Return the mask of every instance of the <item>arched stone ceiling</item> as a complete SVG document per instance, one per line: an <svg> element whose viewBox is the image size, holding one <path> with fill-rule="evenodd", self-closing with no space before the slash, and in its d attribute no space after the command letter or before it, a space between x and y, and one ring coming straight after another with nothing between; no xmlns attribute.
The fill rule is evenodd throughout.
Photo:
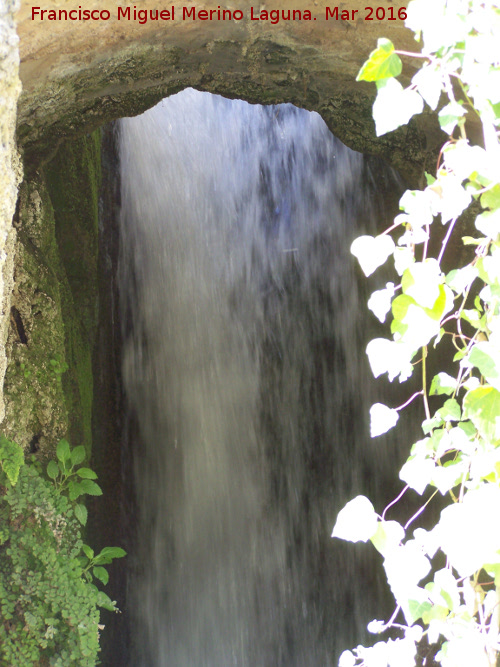
<svg viewBox="0 0 500 667"><path fill-rule="evenodd" d="M419 50L402 19L390 20L404 4L399 0L354 0L336 5L320 0L274 0L271 4L253 5L253 21L251 3L234 0L220 9L240 10L245 18L238 20L199 20L199 10L217 9L220 5L188 0L183 4L163 3L159 0L137 0L129 5L119 0L23 0L17 19L20 39L22 92L18 114L18 142L27 155L50 156L62 138L95 128L111 119L139 113L163 98L188 86L257 103L290 102L321 114L335 135L356 150L380 155L393 164L414 184L420 178L425 161L435 156L435 150L442 142L436 119L431 115L422 114L406 127L377 140L371 116L371 106L375 92L375 85L355 82L357 71L381 35L390 38L400 50ZM51 20L42 10L72 10L109 11L109 20ZM264 13L275 9L310 11L311 20L280 21L262 20ZM132 20L134 7L138 10L174 10L174 19L141 23ZM383 8L386 20L365 20L370 13L365 7ZM131 20L118 16L118 7L131 7ZM327 7L333 12L337 5L340 17L326 19ZM404 74L408 81L413 73L411 63L405 66ZM183 7L191 15L183 17ZM193 7L198 18L192 20Z"/></svg>

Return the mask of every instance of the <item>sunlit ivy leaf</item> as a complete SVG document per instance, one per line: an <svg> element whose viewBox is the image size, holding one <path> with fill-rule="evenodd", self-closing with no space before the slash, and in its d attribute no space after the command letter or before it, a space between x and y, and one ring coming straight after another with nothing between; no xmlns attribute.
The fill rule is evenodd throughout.
<svg viewBox="0 0 500 667"><path fill-rule="evenodd" d="M405 536L405 532L402 526L396 521L380 521L379 520L376 533L371 537L371 541L375 548L384 556L391 550L400 545Z"/></svg>
<svg viewBox="0 0 500 667"><path fill-rule="evenodd" d="M357 81L365 80L371 82L386 78L399 76L402 70L402 63L400 58L394 51L394 46L390 40L383 38L379 38L377 42L377 49L371 52L369 58L362 67L356 78Z"/></svg>
<svg viewBox="0 0 500 667"><path fill-rule="evenodd" d="M486 211L477 216L475 223L477 229L483 234L492 240L496 240L500 234L500 209L493 211Z"/></svg>
<svg viewBox="0 0 500 667"><path fill-rule="evenodd" d="M432 479L432 483L439 491L443 496L462 481L464 473L466 473L468 469L468 464L463 462L451 462L453 463L448 463L443 466L436 466L433 472Z"/></svg>
<svg viewBox="0 0 500 667"><path fill-rule="evenodd" d="M433 429L437 428L442 425L443 425L444 421L439 413L435 413L430 419L427 419L422 422L422 429L425 434L429 434Z"/></svg>
<svg viewBox="0 0 500 667"><path fill-rule="evenodd" d="M394 261L396 272L401 276L404 272L415 260L413 252L409 248L405 247L396 247L394 250Z"/></svg>
<svg viewBox="0 0 500 667"><path fill-rule="evenodd" d="M412 83L417 86L418 91L425 101L429 105L431 109L435 110L438 104L443 86L441 73L435 67L428 65L424 65L412 79Z"/></svg>
<svg viewBox="0 0 500 667"><path fill-rule="evenodd" d="M460 595L457 580L449 568L444 568L437 571L434 576L434 582L437 590L450 611L456 610L460 605Z"/></svg>
<svg viewBox="0 0 500 667"><path fill-rule="evenodd" d="M481 635L472 628L465 630L464 635L451 639L443 644L441 649L436 656L436 660L440 663L442 667L473 667L491 667L485 647Z"/></svg>
<svg viewBox="0 0 500 667"><path fill-rule="evenodd" d="M385 289L374 291L368 301L368 307L382 323L385 321L387 314L391 308L391 302L395 292L394 283L387 283Z"/></svg>
<svg viewBox="0 0 500 667"><path fill-rule="evenodd" d="M412 624L421 618L427 613L431 611L432 607L431 603L427 600L420 601L414 600L409 600L408 605L409 612Z"/></svg>
<svg viewBox="0 0 500 667"><path fill-rule="evenodd" d="M357 661L353 653L349 650L345 650L340 656L339 660L338 667L355 667Z"/></svg>
<svg viewBox="0 0 500 667"><path fill-rule="evenodd" d="M344 508L339 512L335 526L332 533L332 537L336 537L342 539L353 542L361 541L366 542L374 535L377 529L377 516L371 502L364 496L361 495L348 502Z"/></svg>
<svg viewBox="0 0 500 667"><path fill-rule="evenodd" d="M491 255L482 258L481 257L477 264L481 275L481 268L486 275L487 282L500 284L500 252L493 247ZM484 280L483 276L481 276Z"/></svg>
<svg viewBox="0 0 500 667"><path fill-rule="evenodd" d="M404 211L409 215L409 219L413 227L421 227L432 224L433 220L433 196L428 189L423 191L417 190L407 190L401 198L399 203L400 209Z"/></svg>
<svg viewBox="0 0 500 667"><path fill-rule="evenodd" d="M417 457L410 457L400 470L399 476L401 480L405 482L420 495L422 495L430 481L434 472L435 464L432 459Z"/></svg>
<svg viewBox="0 0 500 667"><path fill-rule="evenodd" d="M388 582L397 601L402 607L408 622L412 622L408 607L409 600L423 601L428 598L423 590L418 587L418 583L429 573L431 566L429 559L424 555L415 541L411 540L402 545L390 551L384 561L384 566L387 576Z"/></svg>
<svg viewBox="0 0 500 667"><path fill-rule="evenodd" d="M439 372L433 379L431 383L430 391L430 395L439 395L443 394L450 395L454 392L457 386L457 380L448 374L444 372Z"/></svg>
<svg viewBox="0 0 500 667"><path fill-rule="evenodd" d="M458 217L467 207L470 203L472 199L472 194L463 187L461 179L450 173L446 173L440 176L438 181L441 192L439 199L435 199L436 211L441 213L441 220L443 224Z"/></svg>
<svg viewBox="0 0 500 667"><path fill-rule="evenodd" d="M438 117L441 128L446 134L450 135L452 134L460 119L465 115L466 111L463 106L456 102L450 102L439 112Z"/></svg>
<svg viewBox="0 0 500 667"><path fill-rule="evenodd" d="M443 155L446 168L452 170L455 175L461 182L476 172L489 171L489 158L487 152L482 148L478 146L472 146L465 140L462 139L456 142L446 145L443 149Z"/></svg>
<svg viewBox="0 0 500 667"><path fill-rule="evenodd" d="M382 265L393 252L395 245L391 237L387 235L380 235L375 238L369 235L365 235L355 239L351 246L351 253L357 258L364 273L367 277L373 273L378 267Z"/></svg>
<svg viewBox="0 0 500 667"><path fill-rule="evenodd" d="M402 288L404 293L414 299L416 303L425 308L432 309L440 294L439 288L442 281L442 276L439 264L435 259L428 259L423 262L417 262L411 265L404 273L402 279Z"/></svg>
<svg viewBox="0 0 500 667"><path fill-rule="evenodd" d="M471 265L464 267L465 268L450 271L446 277L446 283L456 294L463 294L465 291L478 275L478 271L476 267Z"/></svg>
<svg viewBox="0 0 500 667"><path fill-rule="evenodd" d="M463 400L464 418L469 418L476 427L481 435L488 440L495 441L500 440L500 392L494 388L486 385L467 392Z"/></svg>
<svg viewBox="0 0 500 667"><path fill-rule="evenodd" d="M487 379L488 383L500 391L500 349L490 341L475 343L468 357L469 362L473 365L478 368L482 375Z"/></svg>
<svg viewBox="0 0 500 667"><path fill-rule="evenodd" d="M399 82L393 78L378 81L378 88L377 97L373 106L373 116L375 123L377 137L394 130L403 125L407 124L413 115L423 112L423 100L421 96L413 90L403 88Z"/></svg>
<svg viewBox="0 0 500 667"><path fill-rule="evenodd" d="M495 184L492 188L485 192L481 196L481 204L484 208L495 209L500 208L500 184Z"/></svg>
<svg viewBox="0 0 500 667"><path fill-rule="evenodd" d="M444 404L437 412L439 414L443 421L459 421L461 417L461 409L459 403L454 399L447 399Z"/></svg>
<svg viewBox="0 0 500 667"><path fill-rule="evenodd" d="M383 404L377 403L370 407L370 434L372 438L382 435L395 426L399 418L399 415L397 411L389 408Z"/></svg>
<svg viewBox="0 0 500 667"><path fill-rule="evenodd" d="M491 517L500 515L500 488L493 484L483 484L479 489L470 491L465 494L463 502L454 504L443 509L438 526L441 543L441 547L449 559L451 564L458 572L463 577L472 575L486 563L495 560L495 554L500 548L500 523L491 521Z"/></svg>
<svg viewBox="0 0 500 667"><path fill-rule="evenodd" d="M400 381L403 381L410 377L413 371L411 360L415 354L415 350L406 344L392 341L386 339L378 338L369 342L366 350L371 368L375 378L387 372L390 382L396 377L400 375Z"/></svg>

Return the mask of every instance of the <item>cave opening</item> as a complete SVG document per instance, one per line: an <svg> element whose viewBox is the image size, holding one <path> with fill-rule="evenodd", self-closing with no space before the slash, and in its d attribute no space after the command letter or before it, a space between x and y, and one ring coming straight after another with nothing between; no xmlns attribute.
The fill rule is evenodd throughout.
<svg viewBox="0 0 500 667"><path fill-rule="evenodd" d="M334 665L343 649L363 641L366 623L391 605L376 557L361 546L347 547L329 538L337 510L352 496L363 492L384 504L396 494L394 475L401 458L396 438L387 435L374 447L368 435L367 414L375 392L363 350L378 328L364 307L369 293L381 282L360 280L348 252L351 241L358 235L382 230L395 211L402 184L396 174L378 160L352 152L335 139L318 115L289 105L262 107L186 89L137 118L123 120L103 129L100 264L100 331L94 365L94 457L108 501L105 513L96 502L91 513L97 547L119 542L130 555L115 567L112 595L124 613L105 617L102 664L111 666L272 665Z"/></svg>

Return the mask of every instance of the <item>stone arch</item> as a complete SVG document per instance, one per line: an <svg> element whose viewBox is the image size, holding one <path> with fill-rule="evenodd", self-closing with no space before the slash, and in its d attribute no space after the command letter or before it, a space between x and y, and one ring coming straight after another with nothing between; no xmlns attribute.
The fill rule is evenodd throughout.
<svg viewBox="0 0 500 667"><path fill-rule="evenodd" d="M255 103L273 103L288 102L320 113L334 134L350 147L362 152L379 155L391 163L414 185L420 179L423 167L440 143L439 131L434 116L424 114L388 137L376 138L371 113L374 85L355 82L356 72L382 33L403 49L416 49L416 44L400 19L389 21L403 5L402 1L377 0L373 5L382 6L387 20L365 20L368 15L364 1L353 0L347 8L327 5L325 0L308 0L304 3L277 1L272 6L260 5L260 9L238 0L226 7L242 14L243 20L200 19L200 10L217 9L217 4L193 3L160 5L154 0L138 0L126 10L127 5L117 0L89 0L81 9L108 11L110 19L97 21L48 20L48 10L70 10L81 6L74 2L32 0L22 4L18 17L23 90L18 109L18 142L27 155L47 158L53 153L61 139L91 130L114 118L140 113L161 99L188 86ZM263 15L266 10L300 10L302 20L286 20L280 14L278 23L255 18ZM152 21L149 16L144 24L134 19L134 8L139 11L163 10L174 14L174 20ZM404 73L408 79L414 71L409 65ZM310 11L311 20L304 19Z"/></svg>

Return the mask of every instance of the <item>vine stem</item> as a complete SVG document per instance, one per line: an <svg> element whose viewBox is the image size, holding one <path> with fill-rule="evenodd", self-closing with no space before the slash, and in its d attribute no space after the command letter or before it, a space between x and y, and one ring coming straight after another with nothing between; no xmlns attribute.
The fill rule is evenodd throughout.
<svg viewBox="0 0 500 667"><path fill-rule="evenodd" d="M413 521L417 519L420 514L424 511L427 506L435 496L438 492L437 488L436 490L421 508L410 518L406 524L405 523L404 530L406 531Z"/></svg>
<svg viewBox="0 0 500 667"><path fill-rule="evenodd" d="M410 487L406 485L397 497L386 506L381 516L381 520L385 520L385 516L388 510L399 501Z"/></svg>
<svg viewBox="0 0 500 667"><path fill-rule="evenodd" d="M447 233L444 239L443 240L441 249L439 255L437 259L438 264L440 264L446 248L448 242L455 225L457 218L456 218L454 219L453 219L449 226Z"/></svg>
<svg viewBox="0 0 500 667"><path fill-rule="evenodd" d="M393 408L397 411L399 411L403 409L409 405L416 397L423 394L423 390L420 390L412 395L405 403L400 406L396 408Z"/></svg>
<svg viewBox="0 0 500 667"><path fill-rule="evenodd" d="M425 413L427 419L430 419L430 412L429 408L426 388L427 382L426 364L427 350L427 346L422 347L422 391Z"/></svg>

